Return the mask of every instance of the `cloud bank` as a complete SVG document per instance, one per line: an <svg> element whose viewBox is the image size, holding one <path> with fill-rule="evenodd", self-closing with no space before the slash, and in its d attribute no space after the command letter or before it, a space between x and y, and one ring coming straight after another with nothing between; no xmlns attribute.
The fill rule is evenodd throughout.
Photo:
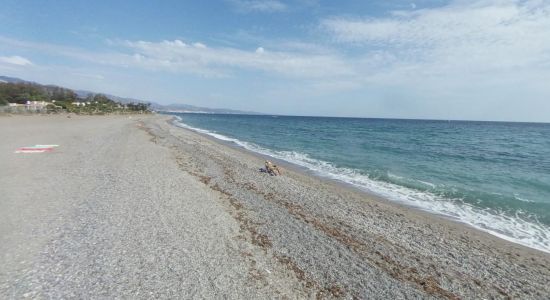
<svg viewBox="0 0 550 300"><path fill-rule="evenodd" d="M201 43L188 44L180 40L166 41L159 42L137 41L124 41L120 43L132 52L133 64L148 68L168 70L178 72L187 72L210 76L225 76L231 73L231 69L240 69L256 71L260 71L292 77L307 78L322 78L342 76L347 76L354 74L351 65L339 56L324 54L307 54L295 52L273 51L261 47L248 51L235 48L209 47Z"/></svg>
<svg viewBox="0 0 550 300"><path fill-rule="evenodd" d="M19 66L27 66L32 65L32 62L29 60L23 57L19 56L0 56L0 63L2 63Z"/></svg>
<svg viewBox="0 0 550 300"><path fill-rule="evenodd" d="M436 74L450 70L458 70L476 72L484 72L508 70L516 70L524 68L548 69L550 60L550 2L534 0L523 1L503 0L501 1L456 1L445 7L412 11L395 11L390 16L382 18L348 18L334 17L323 20L320 26L337 42L351 45L373 53L378 50L389 54L387 63L412 66L418 64L424 67L430 64L430 70Z"/></svg>

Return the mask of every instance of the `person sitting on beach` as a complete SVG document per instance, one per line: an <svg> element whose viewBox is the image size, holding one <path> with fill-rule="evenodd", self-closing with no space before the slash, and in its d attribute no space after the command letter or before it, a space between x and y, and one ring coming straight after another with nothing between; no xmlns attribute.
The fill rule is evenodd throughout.
<svg viewBox="0 0 550 300"><path fill-rule="evenodd" d="M265 163L265 168L267 173L273 176L280 175L281 175L281 172L279 168L271 162L266 160Z"/></svg>

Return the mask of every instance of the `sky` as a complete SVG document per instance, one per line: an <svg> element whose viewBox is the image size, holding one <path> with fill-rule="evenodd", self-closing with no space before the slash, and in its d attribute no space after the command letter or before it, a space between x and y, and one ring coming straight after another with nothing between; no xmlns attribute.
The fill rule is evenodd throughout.
<svg viewBox="0 0 550 300"><path fill-rule="evenodd" d="M305 0L133 1L54 1L0 0L0 74L43 83L153 101L161 104L182 103L206 107L227 108L275 114L362 117L519 121L550 122L550 0L424 0L410 1L362 0L340 1Z"/></svg>

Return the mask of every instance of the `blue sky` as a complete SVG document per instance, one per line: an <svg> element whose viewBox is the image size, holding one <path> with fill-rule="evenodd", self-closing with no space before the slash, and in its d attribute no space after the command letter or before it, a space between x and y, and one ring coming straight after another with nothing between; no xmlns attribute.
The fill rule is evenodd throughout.
<svg viewBox="0 0 550 300"><path fill-rule="evenodd" d="M0 1L0 74L69 87L149 100L164 104L182 103L211 107L221 107L277 114L342 116L528 121L550 121L550 0L355 1L275 0L163 1Z"/></svg>

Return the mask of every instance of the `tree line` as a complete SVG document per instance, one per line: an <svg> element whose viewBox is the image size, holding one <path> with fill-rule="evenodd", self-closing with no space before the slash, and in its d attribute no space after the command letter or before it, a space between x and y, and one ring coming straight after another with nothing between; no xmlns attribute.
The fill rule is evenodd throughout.
<svg viewBox="0 0 550 300"><path fill-rule="evenodd" d="M26 104L30 101L47 102L48 106L51 110L65 110L70 112L93 113L104 113L125 111L132 112L150 112L150 103L128 103L124 104L113 100L102 94L89 95L85 98L81 98L72 90L56 86L43 85L32 83L0 83L0 106L11 103L18 104Z"/></svg>

